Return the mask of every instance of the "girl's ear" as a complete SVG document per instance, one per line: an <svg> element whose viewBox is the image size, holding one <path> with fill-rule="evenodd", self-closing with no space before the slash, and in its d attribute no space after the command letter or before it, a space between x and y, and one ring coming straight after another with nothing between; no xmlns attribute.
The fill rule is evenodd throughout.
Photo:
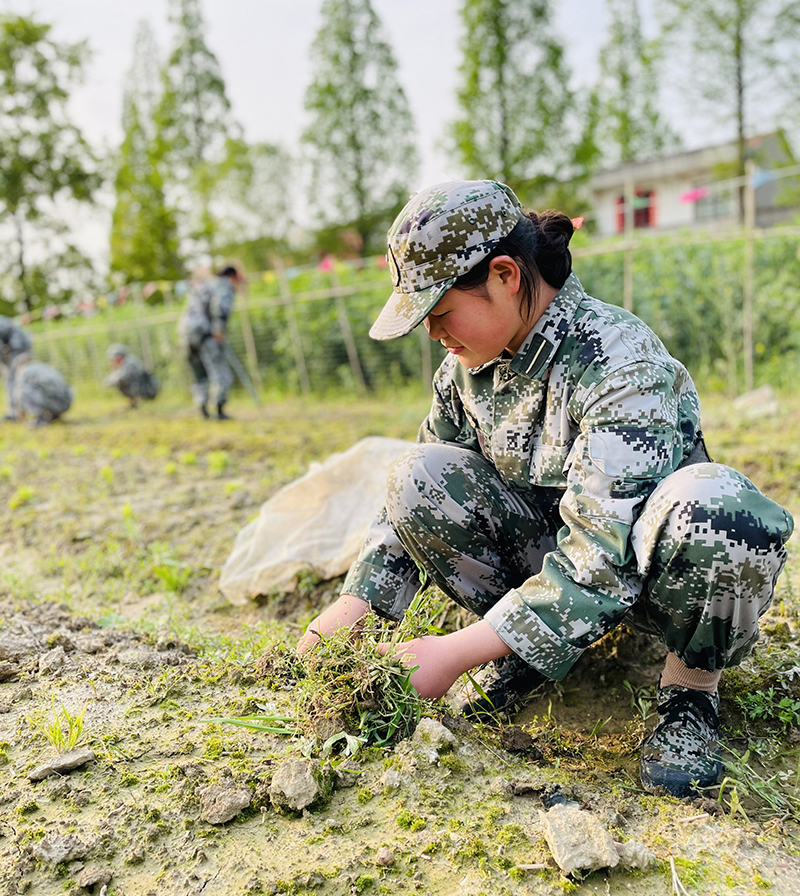
<svg viewBox="0 0 800 896"><path fill-rule="evenodd" d="M515 294L519 291L521 283L521 274L519 266L515 260L510 256L502 255L491 260L489 267L489 275L495 275L499 280L503 287L511 294Z"/></svg>

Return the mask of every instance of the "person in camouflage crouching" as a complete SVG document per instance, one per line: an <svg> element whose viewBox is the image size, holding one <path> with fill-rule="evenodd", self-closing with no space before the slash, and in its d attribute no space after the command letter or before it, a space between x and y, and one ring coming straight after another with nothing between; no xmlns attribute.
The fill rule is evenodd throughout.
<svg viewBox="0 0 800 896"><path fill-rule="evenodd" d="M394 223L388 237L388 259L395 290L369 333L378 340L402 336L421 323L449 352L435 376L432 408L419 433L418 444L390 472L387 505L372 526L338 600L312 621L297 647L300 654L312 648L319 636L356 623L370 607L390 619L400 619L420 586L420 573L482 619L453 634L416 638L395 648L402 661L417 668L410 680L422 697L442 697L464 671L488 663L476 677L483 693L465 693L460 707L467 715L508 709L547 679L562 679L585 649L624 620L658 634L669 649L658 692L659 723L642 745L640 770L643 786L685 796L716 781L721 770L717 687L721 671L742 661L758 638L758 620L770 604L793 525L792 517L737 471L709 459L703 442L698 395L688 373L644 323L627 311L588 296L573 271L568 247L574 224L560 212L524 213L510 188L487 180L438 184L413 196Z"/></svg>
<svg viewBox="0 0 800 896"><path fill-rule="evenodd" d="M140 399L155 400L160 390L160 383L157 377L146 369L145 365L139 358L128 351L127 347L119 343L113 343L107 351L107 358L112 369L105 381L107 386L118 388L122 395L129 399L130 407L137 408Z"/></svg>
<svg viewBox="0 0 800 896"><path fill-rule="evenodd" d="M0 367L6 380L6 387L8 403L7 413L4 419L9 420L15 419L15 414L13 408L13 395L14 387L13 364L15 358L24 353L30 354L32 347L32 341L28 333L6 316L0 315Z"/></svg>
<svg viewBox="0 0 800 896"><path fill-rule="evenodd" d="M52 367L44 362L33 360L29 354L23 353L16 357L12 364L14 376L13 408L15 419L20 420L29 418L34 427L46 425L61 417L71 407L73 399L73 391L61 374Z"/></svg>
<svg viewBox="0 0 800 896"><path fill-rule="evenodd" d="M218 420L230 419L224 409L230 389L234 381L234 375L226 355L225 339L228 320L232 312L236 292L243 287L246 281L242 272L236 266L230 265L219 271L216 276L198 283L191 291L180 325L180 333L187 352L187 356L195 381L193 388L194 400L204 418L209 418L208 405L210 394L210 384L214 385Z"/></svg>

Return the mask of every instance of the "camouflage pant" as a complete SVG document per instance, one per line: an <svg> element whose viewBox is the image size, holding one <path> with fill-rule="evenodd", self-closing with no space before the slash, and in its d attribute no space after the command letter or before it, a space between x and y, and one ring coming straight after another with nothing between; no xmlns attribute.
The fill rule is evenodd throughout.
<svg viewBox="0 0 800 896"><path fill-rule="evenodd" d="M211 337L207 337L198 345L190 343L188 351L188 359L195 378L193 389L194 400L198 407L206 405L209 399L209 383L213 383L215 390L215 401L218 405L226 402L229 390L234 383L234 375L225 354L224 341L219 342Z"/></svg>
<svg viewBox="0 0 800 896"><path fill-rule="evenodd" d="M788 513L756 489L743 475L721 464L705 463L680 468L661 482L647 500L631 532L632 559L623 572L640 592L626 620L655 633L690 667L713 671L741 662L758 638L758 620L771 603L775 583L786 559L785 543L794 525ZM559 512L560 489L533 487L525 492L506 486L493 466L478 453L446 445L419 445L401 459L391 473L384 516L372 527L358 563L354 565L343 590L369 600L377 611L391 618L400 618L419 587L419 568L450 597L482 617L507 593L541 570L544 556L556 547L556 534L563 524ZM537 657L526 655L524 647L516 652L534 666ZM614 625L627 616L623 606ZM576 624L581 619L576 601Z"/></svg>

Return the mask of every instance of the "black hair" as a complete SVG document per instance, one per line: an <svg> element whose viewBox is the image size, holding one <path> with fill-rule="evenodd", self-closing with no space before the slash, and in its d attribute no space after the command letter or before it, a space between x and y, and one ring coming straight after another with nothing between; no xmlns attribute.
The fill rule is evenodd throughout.
<svg viewBox="0 0 800 896"><path fill-rule="evenodd" d="M230 265L224 268L217 273L217 276L222 277L222 276L239 277L239 271L234 266Z"/></svg>
<svg viewBox="0 0 800 896"><path fill-rule="evenodd" d="M538 295L538 284L540 279L556 289L561 289L572 271L572 258L568 246L575 229L570 218L561 211L548 210L539 214L531 211L524 213L510 233L499 241L491 252L472 269L457 279L454 286L465 291L480 289L487 281L491 262L494 258L505 255L514 259L519 266L521 274L521 307L526 317L535 306Z"/></svg>

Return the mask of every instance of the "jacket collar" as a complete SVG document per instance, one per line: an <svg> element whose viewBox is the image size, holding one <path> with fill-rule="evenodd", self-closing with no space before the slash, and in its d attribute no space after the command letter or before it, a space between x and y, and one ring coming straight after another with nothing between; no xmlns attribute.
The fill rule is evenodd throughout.
<svg viewBox="0 0 800 896"><path fill-rule="evenodd" d="M556 295L535 324L514 357L509 361L501 356L474 368L470 368L470 373L476 375L503 361L509 364L510 371L533 379L539 379L548 367L571 326L579 305L586 295L580 282L575 274L571 273L564 285Z"/></svg>

